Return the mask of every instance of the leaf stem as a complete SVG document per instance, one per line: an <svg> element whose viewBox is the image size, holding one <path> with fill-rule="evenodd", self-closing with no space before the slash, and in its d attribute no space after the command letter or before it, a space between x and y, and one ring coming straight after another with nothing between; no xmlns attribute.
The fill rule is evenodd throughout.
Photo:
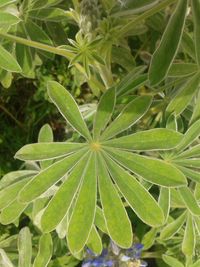
<svg viewBox="0 0 200 267"><path fill-rule="evenodd" d="M60 48L59 47L55 47L41 43L27 39L20 37L4 33L0 33L0 37L1 36L5 38L30 47L38 49L52 53L66 57L68 59L72 59L74 55L68 51Z"/></svg>
<svg viewBox="0 0 200 267"><path fill-rule="evenodd" d="M12 118L19 127L24 129L24 127L22 123L15 118L13 114L8 111L4 106L0 104L0 109L1 109L11 118Z"/></svg>

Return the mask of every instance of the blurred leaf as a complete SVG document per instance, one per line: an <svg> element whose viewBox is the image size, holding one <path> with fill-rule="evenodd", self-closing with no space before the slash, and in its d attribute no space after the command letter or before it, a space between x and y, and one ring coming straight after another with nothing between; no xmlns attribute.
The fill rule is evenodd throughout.
<svg viewBox="0 0 200 267"><path fill-rule="evenodd" d="M18 241L19 261L18 264L19 267L31 267L32 250L32 246L31 235L30 231L28 227L25 227L21 229L19 234Z"/></svg>
<svg viewBox="0 0 200 267"><path fill-rule="evenodd" d="M33 264L33 267L47 267L52 255L53 245L52 241L51 236L50 234L45 234L41 236L39 242L39 249L38 254L37 254Z"/></svg>
<svg viewBox="0 0 200 267"><path fill-rule="evenodd" d="M14 57L4 48L0 44L0 67L8 71L15 72L20 72L22 71L19 65Z"/></svg>
<svg viewBox="0 0 200 267"><path fill-rule="evenodd" d="M177 52L182 35L185 22L186 13L188 4L188 1L186 0L185 1L179 0L176 9L172 15L165 31L163 35L159 46L155 52L154 53L151 63L149 73L149 77L151 85L153 85L157 84L163 80L166 76L169 70L171 64Z"/></svg>

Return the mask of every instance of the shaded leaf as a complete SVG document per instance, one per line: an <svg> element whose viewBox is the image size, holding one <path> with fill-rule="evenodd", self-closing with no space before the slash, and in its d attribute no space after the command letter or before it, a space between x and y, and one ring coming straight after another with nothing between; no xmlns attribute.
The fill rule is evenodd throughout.
<svg viewBox="0 0 200 267"><path fill-rule="evenodd" d="M8 71L15 72L20 72L22 71L21 68L14 57L4 48L0 44L0 67Z"/></svg>
<svg viewBox="0 0 200 267"><path fill-rule="evenodd" d="M185 22L186 13L188 4L188 1L186 0L185 1L179 0L176 9L172 15L169 21L166 29L163 35L159 46L155 52L154 52L151 63L149 73L149 77L151 85L153 85L157 84L163 80L167 74L169 70L171 64L177 52L182 35Z"/></svg>
<svg viewBox="0 0 200 267"><path fill-rule="evenodd" d="M181 228L185 222L186 220L186 212L184 212L184 213L170 223L165 226L162 230L160 234L160 239L165 240L172 238Z"/></svg>
<svg viewBox="0 0 200 267"><path fill-rule="evenodd" d="M31 267L32 249L31 235L30 231L28 227L25 227L20 230L18 238L18 245L19 257L18 266L21 267Z"/></svg>
<svg viewBox="0 0 200 267"><path fill-rule="evenodd" d="M194 196L190 189L187 187L183 187L178 189L181 196L186 206L190 212L194 215L199 216L200 214L200 208L197 201Z"/></svg>
<svg viewBox="0 0 200 267"><path fill-rule="evenodd" d="M52 255L53 250L53 246L52 239L50 234L44 234L40 237L39 244L39 250L34 261L33 266L34 267L47 267Z"/></svg>
<svg viewBox="0 0 200 267"><path fill-rule="evenodd" d="M102 250L102 244L101 239L95 226L93 226L88 239L87 241L87 245L88 247L94 254L99 255L101 254Z"/></svg>
<svg viewBox="0 0 200 267"><path fill-rule="evenodd" d="M195 247L195 232L193 224L192 216L189 213L188 215L186 224L186 228L185 231L182 245L182 249L183 253L187 256L193 256Z"/></svg>
<svg viewBox="0 0 200 267"><path fill-rule="evenodd" d="M168 106L166 111L169 113L173 113L173 112L177 115L178 115L184 111L191 101L194 95L198 89L199 88L200 80L200 74L198 71L198 73L190 78L183 86L173 98L170 102Z"/></svg>

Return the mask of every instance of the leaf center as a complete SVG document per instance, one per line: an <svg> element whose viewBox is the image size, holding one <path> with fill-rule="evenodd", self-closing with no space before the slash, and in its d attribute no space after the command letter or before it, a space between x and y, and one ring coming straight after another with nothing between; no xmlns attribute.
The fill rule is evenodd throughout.
<svg viewBox="0 0 200 267"><path fill-rule="evenodd" d="M94 142L90 144L91 149L94 151L99 151L101 148L101 144L98 142Z"/></svg>

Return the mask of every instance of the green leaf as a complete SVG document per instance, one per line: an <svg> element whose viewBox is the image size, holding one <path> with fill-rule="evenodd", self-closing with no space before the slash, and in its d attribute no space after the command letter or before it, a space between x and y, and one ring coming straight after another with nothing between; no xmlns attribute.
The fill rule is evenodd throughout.
<svg viewBox="0 0 200 267"><path fill-rule="evenodd" d="M87 242L87 246L94 254L99 255L101 254L102 250L102 244L101 239L95 226L93 226L88 239Z"/></svg>
<svg viewBox="0 0 200 267"><path fill-rule="evenodd" d="M20 230L18 238L18 245L19 257L18 266L21 267L31 267L32 250L32 246L31 235L30 231L28 227L25 227Z"/></svg>
<svg viewBox="0 0 200 267"><path fill-rule="evenodd" d="M38 10L33 10L29 12L29 17L38 20L45 21L60 22L66 19L67 20L68 18L64 10L59 8L42 8Z"/></svg>
<svg viewBox="0 0 200 267"><path fill-rule="evenodd" d="M119 83L116 87L116 92L118 96L120 96L129 93L131 90L133 93L134 89L135 89L142 84L147 81L147 74L142 74L143 72L146 68L146 66L140 66L135 68L134 67L133 71L129 72Z"/></svg>
<svg viewBox="0 0 200 267"><path fill-rule="evenodd" d="M100 135L102 130L104 130L112 115L115 105L116 98L115 93L115 88L110 88L104 93L100 100L94 120L93 132L94 138L94 139L98 139Z"/></svg>
<svg viewBox="0 0 200 267"><path fill-rule="evenodd" d="M3 249L0 248L0 259L1 267L14 267L14 266L8 257L6 253Z"/></svg>
<svg viewBox="0 0 200 267"><path fill-rule="evenodd" d="M168 75L170 77L184 77L192 74L197 72L198 70L198 65L193 63L187 63L183 62L185 63L176 63L172 64L169 70Z"/></svg>
<svg viewBox="0 0 200 267"><path fill-rule="evenodd" d="M23 75L28 78L32 78L34 77L33 70L33 60L30 47L28 47L18 43L16 43L16 50L15 48L16 54L16 58L18 62L22 69L22 75Z"/></svg>
<svg viewBox="0 0 200 267"><path fill-rule="evenodd" d="M193 222L192 216L189 213L188 215L186 225L183 241L182 245L182 249L183 253L187 256L192 256L194 255L195 243L196 242L195 233Z"/></svg>
<svg viewBox="0 0 200 267"><path fill-rule="evenodd" d="M198 0L192 0L191 3L192 7L192 11L194 23L194 31L195 47L196 57L198 65L200 66L200 49L199 45L200 41L200 27L199 29L200 21L200 16L199 18L200 10L200 1Z"/></svg>
<svg viewBox="0 0 200 267"><path fill-rule="evenodd" d="M53 133L52 129L49 124L45 124L40 130L38 137L38 141L39 143L44 142L53 142L54 136L53 138ZM41 160L40 165L41 169L44 169L50 166L53 162L53 160L50 160L43 162Z"/></svg>
<svg viewBox="0 0 200 267"><path fill-rule="evenodd" d="M41 221L41 226L44 232L49 232L55 229L65 216L69 209L75 197L80 184L81 183L85 173L86 164L87 160L84 156L77 164L72 171L68 177L59 188L55 195L54 196L50 201L42 216ZM56 216L54 215L57 214Z"/></svg>
<svg viewBox="0 0 200 267"><path fill-rule="evenodd" d="M109 152L113 157L116 160L126 168L133 172L142 177L146 180L152 183L166 187L179 187L184 186L188 183L184 175L176 168L173 165L162 160L156 159L127 152L121 150L113 149L109 149Z"/></svg>
<svg viewBox="0 0 200 267"><path fill-rule="evenodd" d="M147 250L152 247L155 243L156 238L158 230L157 228L150 228L152 229L148 231L144 236L141 243L144 245L144 249Z"/></svg>
<svg viewBox="0 0 200 267"><path fill-rule="evenodd" d="M200 173L196 171L192 170L191 169L180 166L177 166L182 172L186 177L194 181L195 182L200 183Z"/></svg>
<svg viewBox="0 0 200 267"><path fill-rule="evenodd" d="M38 42L52 46L53 46L53 43L49 36L48 36L42 28L32 21L31 20L27 20L25 24L25 28L26 32L32 41L34 41ZM48 58L53 59L54 57L54 55L53 54L42 50L38 50L38 53L42 54L42 55L47 57Z"/></svg>
<svg viewBox="0 0 200 267"><path fill-rule="evenodd" d="M175 147L181 140L182 139L182 135L181 134L169 129L161 129L157 128L159 129L153 129L145 131L138 132L134 134L118 138L103 142L102 144L104 145L113 147L121 149L134 150L142 150L140 151L149 150L160 150L171 149Z"/></svg>
<svg viewBox="0 0 200 267"><path fill-rule="evenodd" d="M0 223L4 225L6 225L14 222L23 212L26 209L27 205L28 204L24 204L20 203L15 199L12 203L1 211L0 218Z"/></svg>
<svg viewBox="0 0 200 267"><path fill-rule="evenodd" d="M171 189L162 187L160 190L159 201L159 205L163 211L164 216L165 220L166 222L167 220L169 215L170 207L170 190Z"/></svg>
<svg viewBox="0 0 200 267"><path fill-rule="evenodd" d="M177 115L178 115L184 111L191 101L194 95L198 89L199 88L200 80L200 73L198 72L197 74L193 76L187 81L173 98L170 102L166 110L169 113L174 113Z"/></svg>
<svg viewBox="0 0 200 267"><path fill-rule="evenodd" d="M53 250L53 246L52 239L50 234L44 234L40 237L39 244L39 250L34 261L33 266L34 267L47 267L52 255Z"/></svg>
<svg viewBox="0 0 200 267"><path fill-rule="evenodd" d="M104 233L108 234L107 228L104 215L102 209L100 209L97 205L96 209L95 220L95 225Z"/></svg>
<svg viewBox="0 0 200 267"><path fill-rule="evenodd" d="M95 156L92 154L87 167L79 192L73 211L72 215L69 222L67 237L68 242L68 246L71 252L75 254L81 251L86 243L88 239L94 220L95 216L95 212L97 193L97 182L95 160Z"/></svg>
<svg viewBox="0 0 200 267"><path fill-rule="evenodd" d="M21 20L16 16L10 13L4 11L0 11L0 28L3 27L11 26L16 24L20 22Z"/></svg>
<svg viewBox="0 0 200 267"><path fill-rule="evenodd" d="M192 125L187 131L184 135L181 141L176 148L176 151L181 151L188 147L189 145L199 137L200 133L200 120L197 121L193 124Z"/></svg>
<svg viewBox="0 0 200 267"><path fill-rule="evenodd" d="M139 96L128 104L125 107L116 119L106 128L101 137L101 140L109 139L114 136L125 130L134 124L146 113L150 106L152 99L150 96Z"/></svg>
<svg viewBox="0 0 200 267"><path fill-rule="evenodd" d="M200 214L200 208L197 201L194 196L190 189L187 187L183 187L178 189L179 193L183 200L188 210L194 215L199 216Z"/></svg>
<svg viewBox="0 0 200 267"><path fill-rule="evenodd" d="M67 173L77 162L85 153L85 151L81 151L73 154L53 164L49 167L47 169L43 170L37 175L31 179L29 183L21 190L18 197L20 202L25 203L32 201L46 191L53 185L66 175Z"/></svg>
<svg viewBox="0 0 200 267"><path fill-rule="evenodd" d="M1 178L0 183L0 190L2 190L2 189L7 187L25 178L26 178L30 177L38 173L37 171L31 170L22 170L20 171L13 171L8 173Z"/></svg>
<svg viewBox="0 0 200 267"><path fill-rule="evenodd" d="M160 234L160 239L163 240L167 240L173 237L182 227L186 220L186 212L184 212L184 213L170 223L165 226L162 230Z"/></svg>
<svg viewBox="0 0 200 267"><path fill-rule="evenodd" d="M171 64L177 52L182 35L185 22L186 13L187 11L188 1L186 0L179 0L176 9L172 15L169 21L166 29L163 35L159 46L153 55L150 67L149 74L149 78L151 85L153 85L157 84L163 80L166 76L169 70Z"/></svg>
<svg viewBox="0 0 200 267"><path fill-rule="evenodd" d="M113 184L107 170L104 162L101 157L98 157L98 182L100 197L104 215L105 216L106 224L109 234L112 240L121 247L128 248L132 245L132 231L131 224L125 209L116 189Z"/></svg>
<svg viewBox="0 0 200 267"><path fill-rule="evenodd" d="M69 219L69 214L67 213L60 223L58 225L56 228L56 232L57 232L59 238L62 239L66 237L68 227Z"/></svg>
<svg viewBox="0 0 200 267"><path fill-rule="evenodd" d="M162 257L165 263L167 263L169 266L174 267L184 267L184 265L179 261L175 258L167 255L163 255Z"/></svg>
<svg viewBox="0 0 200 267"><path fill-rule="evenodd" d="M52 81L48 83L48 93L51 99L57 107L60 112L66 120L70 123L72 127L88 140L91 140L91 136L87 127L85 123L77 105L70 93L62 86L59 83Z"/></svg>
<svg viewBox="0 0 200 267"><path fill-rule="evenodd" d="M38 142L53 142L53 132L51 126L49 124L45 124L45 126L44 124L40 130L38 138Z"/></svg>
<svg viewBox="0 0 200 267"><path fill-rule="evenodd" d="M16 60L7 50L3 48L4 47L0 45L0 67L8 71L15 72L20 72L22 71L19 65Z"/></svg>
<svg viewBox="0 0 200 267"><path fill-rule="evenodd" d="M11 203L12 203L14 198L15 200L17 196L22 187L24 187L25 183L26 185L28 181L27 179L24 180L23 178L23 180L13 184L7 187L0 191L0 209L2 209L6 207Z"/></svg>
<svg viewBox="0 0 200 267"><path fill-rule="evenodd" d="M171 129L172 130L177 131L177 127L178 128L176 116L173 114L172 114L167 118L166 127L167 129Z"/></svg>
<svg viewBox="0 0 200 267"><path fill-rule="evenodd" d="M190 120L190 123L189 124L191 125L196 121L200 119L200 105L197 104L200 103L200 90L196 96L194 103L193 112L192 116Z"/></svg>
<svg viewBox="0 0 200 267"><path fill-rule="evenodd" d="M77 151L84 147L86 145L83 143L77 143L59 142L55 142L51 143L47 142L49 143L38 143L26 145L23 147L16 153L15 158L22 160L26 160L39 161L53 159L65 156L72 153Z"/></svg>
<svg viewBox="0 0 200 267"><path fill-rule="evenodd" d="M185 208L185 205L182 198L175 188L170 188L170 207L181 208Z"/></svg>
<svg viewBox="0 0 200 267"><path fill-rule="evenodd" d="M109 158L107 158L107 164L112 177L122 194L139 218L147 224L154 226L158 226L164 223L164 219L163 213L158 204L155 200L145 188L132 176L112 160ZM116 202L111 202L114 203Z"/></svg>
<svg viewBox="0 0 200 267"><path fill-rule="evenodd" d="M200 265L200 259L196 261L196 262L189 266L190 267L199 267Z"/></svg>
<svg viewBox="0 0 200 267"><path fill-rule="evenodd" d="M196 61L195 49L194 42L191 36L191 34L185 31L184 30L181 42L181 45L183 49L183 53L184 52L188 55L194 60L192 61Z"/></svg>
<svg viewBox="0 0 200 267"><path fill-rule="evenodd" d="M192 158L188 159L180 159L174 160L174 164L175 163L182 166L192 168L200 168L200 159L198 158Z"/></svg>
<svg viewBox="0 0 200 267"><path fill-rule="evenodd" d="M176 158L192 158L199 157L200 155L200 144L195 146L194 146L186 150L179 154Z"/></svg>
<svg viewBox="0 0 200 267"><path fill-rule="evenodd" d="M17 1L18 0L1 0L0 3L0 7L2 7L8 5Z"/></svg>

